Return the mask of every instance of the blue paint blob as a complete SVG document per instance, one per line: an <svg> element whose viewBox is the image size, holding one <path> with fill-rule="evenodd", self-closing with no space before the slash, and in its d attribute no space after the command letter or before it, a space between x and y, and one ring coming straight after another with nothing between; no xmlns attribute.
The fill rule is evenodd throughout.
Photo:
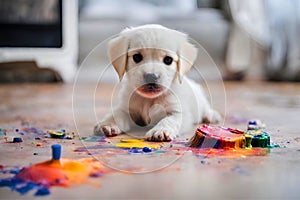
<svg viewBox="0 0 300 200"><path fill-rule="evenodd" d="M152 152L152 149L149 147L145 147L141 150L146 153Z"/></svg>
<svg viewBox="0 0 300 200"><path fill-rule="evenodd" d="M37 189L35 196L42 196L49 195L50 193L49 189L37 184L32 182L28 182L18 178L13 177L15 178L1 179L0 180L0 187L7 187L11 189L13 191L15 191L22 195L23 195L29 192L29 191Z"/></svg>
<svg viewBox="0 0 300 200"><path fill-rule="evenodd" d="M255 121L250 121L249 120L248 125L257 125L257 122Z"/></svg>
<svg viewBox="0 0 300 200"><path fill-rule="evenodd" d="M106 142L106 137L104 136L93 136L88 138L84 137L80 138L80 139L85 141L86 142Z"/></svg>
<svg viewBox="0 0 300 200"><path fill-rule="evenodd" d="M0 181L0 187L11 187L15 185L11 180L7 179L3 179L1 180Z"/></svg>
<svg viewBox="0 0 300 200"><path fill-rule="evenodd" d="M13 169L8 172L11 174L17 174L22 170L20 169Z"/></svg>
<svg viewBox="0 0 300 200"><path fill-rule="evenodd" d="M14 137L13 139L13 143L19 143L23 142L22 138L18 137Z"/></svg>
<svg viewBox="0 0 300 200"><path fill-rule="evenodd" d="M19 129L15 129L16 132L19 132Z"/></svg>
<svg viewBox="0 0 300 200"><path fill-rule="evenodd" d="M24 185L25 186L16 188L16 191L23 195L30 191L36 187L36 184L30 182L28 183L24 183Z"/></svg>
<svg viewBox="0 0 300 200"><path fill-rule="evenodd" d="M132 153L139 153L139 149L135 148L134 148L129 151Z"/></svg>
<svg viewBox="0 0 300 200"><path fill-rule="evenodd" d="M41 188L40 187L34 195L35 196L42 196L49 195L50 194L50 190L48 188L42 187Z"/></svg>
<svg viewBox="0 0 300 200"><path fill-rule="evenodd" d="M61 145L59 144L54 144L50 147L52 147L52 159L55 160L59 160L61 157Z"/></svg>

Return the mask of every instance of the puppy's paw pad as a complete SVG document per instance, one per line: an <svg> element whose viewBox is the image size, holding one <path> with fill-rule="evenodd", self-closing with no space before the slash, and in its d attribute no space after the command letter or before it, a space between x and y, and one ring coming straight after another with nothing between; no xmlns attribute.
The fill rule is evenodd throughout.
<svg viewBox="0 0 300 200"><path fill-rule="evenodd" d="M94 129L94 133L95 135L99 135L103 136L104 135L108 137L116 136L122 133L122 132L118 126L114 125L111 126L107 125L96 125Z"/></svg>
<svg viewBox="0 0 300 200"><path fill-rule="evenodd" d="M122 133L122 132L119 128L119 127L114 125L112 126L103 126L102 129L103 133L107 136L109 137L118 135Z"/></svg>
<svg viewBox="0 0 300 200"><path fill-rule="evenodd" d="M158 141L156 142L170 141L176 138L177 134L172 130L165 128L156 129L155 126L153 129L149 130L146 134L146 139L149 141Z"/></svg>

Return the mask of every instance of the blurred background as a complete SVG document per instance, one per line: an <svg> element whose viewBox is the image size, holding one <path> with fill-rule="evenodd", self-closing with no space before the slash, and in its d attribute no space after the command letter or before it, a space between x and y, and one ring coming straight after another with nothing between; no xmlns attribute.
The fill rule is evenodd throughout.
<svg viewBox="0 0 300 200"><path fill-rule="evenodd" d="M287 1L275 0L168 0L78 0L0 0L0 82L70 82L74 80L77 71L82 65L80 80L84 82L97 81L98 77L94 72L104 70L108 63L106 41L127 27L148 24L158 24L187 33L192 39L203 47L198 56L197 66L206 79L216 80L221 76L211 69L217 68L225 80L247 80L300 81L300 1L286 0ZM111 69L103 80L109 82L117 77ZM190 71L189 76L193 77L194 72ZM208 58L207 53L211 56L212 60Z"/></svg>

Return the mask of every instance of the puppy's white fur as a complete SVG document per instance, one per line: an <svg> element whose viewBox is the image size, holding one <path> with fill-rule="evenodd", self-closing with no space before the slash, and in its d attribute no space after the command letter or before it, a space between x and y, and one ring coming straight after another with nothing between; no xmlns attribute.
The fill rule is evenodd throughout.
<svg viewBox="0 0 300 200"><path fill-rule="evenodd" d="M197 49L189 42L186 34L158 25L146 25L138 27L127 29L121 32L118 37L110 41L109 46L109 51L111 62L119 76L121 82L121 88L119 92L118 103L112 108L112 112L96 125L94 131L95 134L104 134L107 136L114 136L128 131L138 123L141 122L145 125L153 127L144 135L148 140L157 141L171 140L186 130L191 129L194 124L205 121L215 123L221 120L220 115L211 108L200 85L185 77L184 74L189 71L197 55ZM158 84L163 86L163 90L157 93L148 95L138 90L141 86L145 84L144 73L153 73L159 76ZM143 56L142 62L135 63L132 56L137 53ZM169 56L173 58L173 62L167 66L163 61L165 56Z"/></svg>

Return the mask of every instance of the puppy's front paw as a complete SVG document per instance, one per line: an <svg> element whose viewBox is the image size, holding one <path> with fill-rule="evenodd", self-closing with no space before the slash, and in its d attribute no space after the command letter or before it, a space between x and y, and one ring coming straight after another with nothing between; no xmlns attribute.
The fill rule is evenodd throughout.
<svg viewBox="0 0 300 200"><path fill-rule="evenodd" d="M178 136L178 131L177 131L172 128L165 126L167 127L164 127L157 125L147 132L145 136L148 141L160 141L158 142L165 141L170 141L174 139Z"/></svg>
<svg viewBox="0 0 300 200"><path fill-rule="evenodd" d="M94 128L94 134L97 135L103 136L104 135L108 137L116 136L122 133L122 132L118 126L116 125L105 125L101 123L99 124L97 124Z"/></svg>

